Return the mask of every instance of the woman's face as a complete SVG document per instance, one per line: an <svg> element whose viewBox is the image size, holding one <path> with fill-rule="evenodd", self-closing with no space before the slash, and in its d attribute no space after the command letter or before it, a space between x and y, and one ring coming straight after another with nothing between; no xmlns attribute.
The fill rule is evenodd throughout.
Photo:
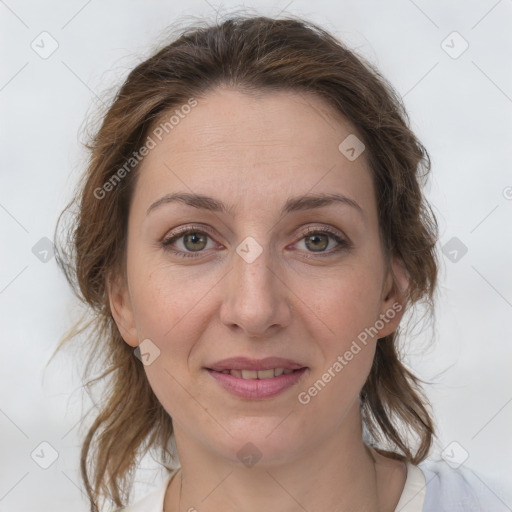
<svg viewBox="0 0 512 512"><path fill-rule="evenodd" d="M110 291L112 311L125 341L135 348L142 340L146 375L160 402L172 418L178 442L193 444L235 462L253 449L269 464L295 458L342 431L359 436L359 394L371 367L377 339L395 331L401 315L390 274L385 273L384 258L379 237L376 198L364 151L359 157L349 149L352 137L339 149L340 143L355 132L346 121L334 117L333 110L318 97L289 91L265 93L256 98L224 87L206 94L169 132L154 138L156 145L144 159L129 212L127 255L127 287L116 285ZM247 380L256 373L214 374L211 369L223 360L235 357L255 361L225 363L239 369L286 367L292 361L305 370L271 377L271 372L258 374L260 380ZM348 200L308 202L307 197L336 195ZM188 200L161 200L169 194L187 194ZM266 365L260 360L271 357L287 359ZM210 200L193 199L194 195L209 196ZM400 266L394 265L395 274L402 275ZM190 227L188 236L179 231Z"/></svg>

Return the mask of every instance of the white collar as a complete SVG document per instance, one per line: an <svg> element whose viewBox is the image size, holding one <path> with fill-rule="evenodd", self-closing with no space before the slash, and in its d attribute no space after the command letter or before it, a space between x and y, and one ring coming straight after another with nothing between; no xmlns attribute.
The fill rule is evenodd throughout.
<svg viewBox="0 0 512 512"><path fill-rule="evenodd" d="M425 477L422 471L419 467L407 462L407 475L405 485L397 505L394 512L422 512L426 491L426 482Z"/></svg>

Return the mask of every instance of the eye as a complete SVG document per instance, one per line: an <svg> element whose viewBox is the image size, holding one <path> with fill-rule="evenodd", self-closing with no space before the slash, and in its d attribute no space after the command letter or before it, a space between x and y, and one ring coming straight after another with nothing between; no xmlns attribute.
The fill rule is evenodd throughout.
<svg viewBox="0 0 512 512"><path fill-rule="evenodd" d="M180 257L197 257L196 253L200 253L209 248L208 241L212 237L203 229L199 229L195 227L187 227L167 238L162 241L161 244L165 250ZM335 231L328 228L309 228L302 236L298 243L303 241L306 248L306 252L316 253L320 256L329 256L351 247L351 243L346 240ZM329 240L334 240L336 243L335 247L328 251L324 250L329 247ZM173 248L174 244L180 240L183 247L176 250Z"/></svg>
<svg viewBox="0 0 512 512"><path fill-rule="evenodd" d="M208 233L202 230L193 227L189 227L182 230L178 233L162 241L162 245L165 250L181 257L195 257L194 253L201 252L207 248L207 242L210 237ZM178 241L183 238L182 243L185 249L176 250L172 248L174 242Z"/></svg>
<svg viewBox="0 0 512 512"><path fill-rule="evenodd" d="M316 253L320 256L329 256L339 252L339 251L350 248L351 244L336 232L328 228L318 229L320 228L310 228L303 234L303 238L298 243L303 242L307 250L306 252L311 252ZM328 251L326 250L329 246L330 239L336 242L335 247Z"/></svg>

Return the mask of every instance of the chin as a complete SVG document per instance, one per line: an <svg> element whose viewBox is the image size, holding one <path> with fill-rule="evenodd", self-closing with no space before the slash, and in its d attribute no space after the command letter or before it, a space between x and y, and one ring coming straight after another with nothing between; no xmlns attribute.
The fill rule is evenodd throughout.
<svg viewBox="0 0 512 512"><path fill-rule="evenodd" d="M304 432L300 436L290 430L290 424L284 424L292 418L287 419L283 422L286 415L278 417L273 416L265 417L245 417L236 422L236 427L232 424L225 426L231 435L227 434L220 439L212 440L211 445L221 456L236 464L242 464L248 467L256 465L269 467L281 464L286 461L290 461L298 455L305 440Z"/></svg>

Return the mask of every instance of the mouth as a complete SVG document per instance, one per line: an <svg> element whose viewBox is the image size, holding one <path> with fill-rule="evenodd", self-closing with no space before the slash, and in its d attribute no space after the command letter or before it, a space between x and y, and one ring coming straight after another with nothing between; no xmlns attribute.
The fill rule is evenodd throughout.
<svg viewBox="0 0 512 512"><path fill-rule="evenodd" d="M247 380L252 380L257 379L261 380L274 378L283 375L287 375L296 372L301 371L307 367L303 367L298 369L282 368L274 368L262 370L241 369L227 369L220 371L215 370L208 368L210 371L223 374L228 375Z"/></svg>
<svg viewBox="0 0 512 512"><path fill-rule="evenodd" d="M270 378L275 376L279 376L284 373L290 373L290 370L297 370L306 366L294 360L278 357L266 357L262 359L255 359L243 356L238 356L218 361L207 366L207 368L218 372L223 372L227 370L230 372L235 371L241 371L245 372L246 378L258 378L255 374L249 372L261 372L268 371L268 374L261 373L262 378ZM273 375L269 374L271 369L274 373Z"/></svg>
<svg viewBox="0 0 512 512"><path fill-rule="evenodd" d="M259 400L272 398L283 393L294 386L296 386L308 369L307 367L303 367L296 369L287 369L280 367L262 370L230 369L219 371L209 368L205 368L219 386L224 391L235 397L250 400Z"/></svg>

